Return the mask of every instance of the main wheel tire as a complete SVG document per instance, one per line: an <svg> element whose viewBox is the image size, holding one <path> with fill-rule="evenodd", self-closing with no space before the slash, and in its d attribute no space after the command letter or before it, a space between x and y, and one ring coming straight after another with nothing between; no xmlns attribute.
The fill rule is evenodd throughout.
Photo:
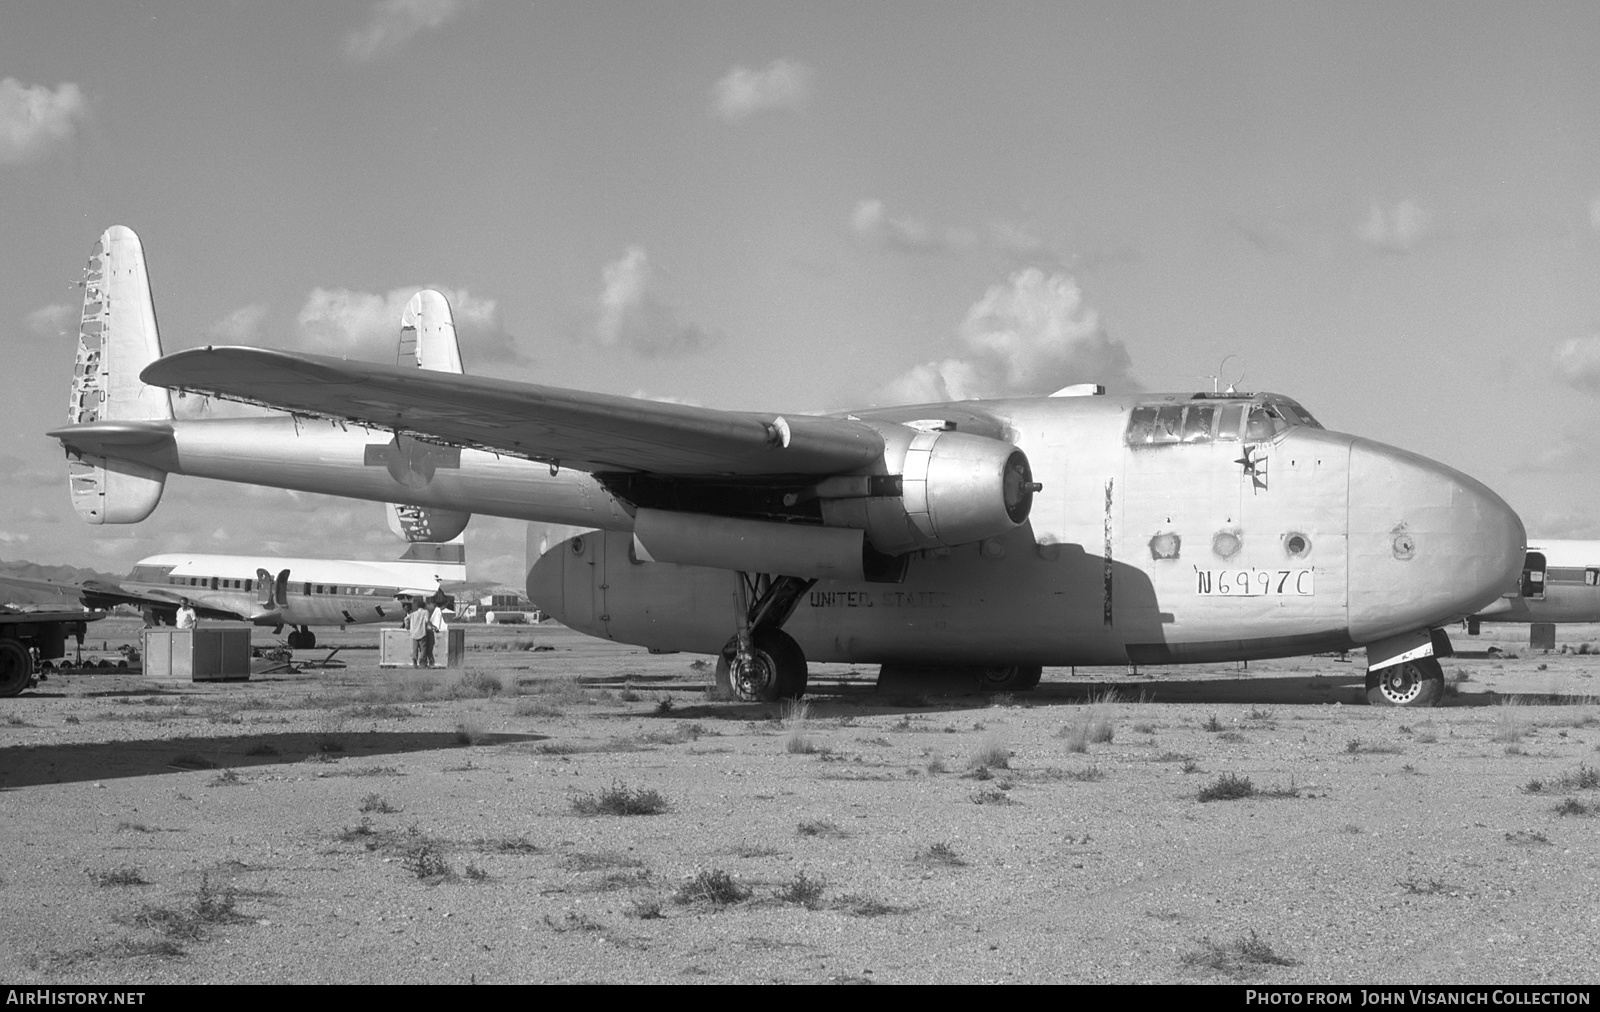
<svg viewBox="0 0 1600 1012"><path fill-rule="evenodd" d="M301 633L303 649L314 649L317 644L317 638L314 631L307 629Z"/></svg>
<svg viewBox="0 0 1600 1012"><path fill-rule="evenodd" d="M30 654L25 647L13 640L0 640L0 697L10 697L17 696L27 688L32 680L32 666Z"/></svg>
<svg viewBox="0 0 1600 1012"><path fill-rule="evenodd" d="M780 630L763 630L752 635L752 655L748 669L740 673L735 671L736 644L731 640L719 657L715 673L717 688L740 700L774 702L781 698L799 698L807 690L808 668L803 652L793 638Z"/></svg>
<svg viewBox="0 0 1600 1012"><path fill-rule="evenodd" d="M1424 707L1437 705L1444 694L1444 676L1439 662L1433 658L1421 658L1367 673L1366 686L1369 706Z"/></svg>
<svg viewBox="0 0 1600 1012"><path fill-rule="evenodd" d="M1021 666L989 667L981 669L979 674L980 690L985 693L1027 691L1036 688L1042 678L1042 666L1032 665L1019 665Z"/></svg>

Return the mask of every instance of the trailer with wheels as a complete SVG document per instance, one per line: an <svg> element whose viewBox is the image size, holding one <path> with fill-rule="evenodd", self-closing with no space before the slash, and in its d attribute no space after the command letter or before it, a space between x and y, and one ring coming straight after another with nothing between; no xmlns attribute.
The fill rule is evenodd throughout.
<svg viewBox="0 0 1600 1012"><path fill-rule="evenodd" d="M105 617L105 613L97 611L18 611L0 608L0 697L16 696L37 683L41 662L65 657L67 638L72 637L81 648L88 623Z"/></svg>

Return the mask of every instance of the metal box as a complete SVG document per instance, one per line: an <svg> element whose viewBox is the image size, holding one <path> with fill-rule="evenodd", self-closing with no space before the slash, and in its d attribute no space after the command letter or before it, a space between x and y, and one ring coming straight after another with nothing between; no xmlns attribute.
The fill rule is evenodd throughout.
<svg viewBox="0 0 1600 1012"><path fill-rule="evenodd" d="M248 626L206 626L191 629L151 628L143 630L141 648L145 676L159 681L215 681L248 680L250 671L252 627Z"/></svg>
<svg viewBox="0 0 1600 1012"><path fill-rule="evenodd" d="M379 666L383 668L412 668L412 643L408 631L402 628L385 628L380 631L380 653ZM447 630L444 643L436 642L434 652L436 666L448 669L458 669L463 666L465 649L465 628L454 627Z"/></svg>

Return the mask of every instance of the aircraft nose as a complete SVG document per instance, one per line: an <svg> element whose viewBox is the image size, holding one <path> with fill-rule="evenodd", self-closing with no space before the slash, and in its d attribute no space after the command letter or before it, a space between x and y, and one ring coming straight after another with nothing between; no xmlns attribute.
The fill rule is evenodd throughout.
<svg viewBox="0 0 1600 1012"><path fill-rule="evenodd" d="M1518 582L1527 538L1519 516L1497 495L1481 483L1449 467L1405 451L1357 438L1351 448L1349 479L1348 602L1351 639L1360 644L1427 627L1437 627L1480 610Z"/></svg>

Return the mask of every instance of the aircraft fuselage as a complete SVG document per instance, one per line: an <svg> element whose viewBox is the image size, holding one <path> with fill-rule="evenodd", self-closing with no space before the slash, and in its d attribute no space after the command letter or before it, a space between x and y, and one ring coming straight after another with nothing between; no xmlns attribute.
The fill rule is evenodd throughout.
<svg viewBox="0 0 1600 1012"><path fill-rule="evenodd" d="M819 581L806 593L784 627L811 660L909 664L1042 665L1194 662L1292 655L1368 644L1458 619L1485 604L1516 579L1524 536L1519 520L1495 494L1464 474L1404 451L1309 424L1251 431L1246 417L1208 418L1208 431L1149 433L1134 412L1159 406L1225 409L1238 401L1195 401L1176 395L1168 398L1068 398L986 403L980 406L1027 455L1040 482L1028 523L1007 535L966 546L917 553L900 584ZM614 533L579 536L550 551L529 572L528 596L559 621L592 634L659 649L716 652L738 607L739 577L724 570L641 562L628 537ZM931 407L893 411L899 418L937 415Z"/></svg>

